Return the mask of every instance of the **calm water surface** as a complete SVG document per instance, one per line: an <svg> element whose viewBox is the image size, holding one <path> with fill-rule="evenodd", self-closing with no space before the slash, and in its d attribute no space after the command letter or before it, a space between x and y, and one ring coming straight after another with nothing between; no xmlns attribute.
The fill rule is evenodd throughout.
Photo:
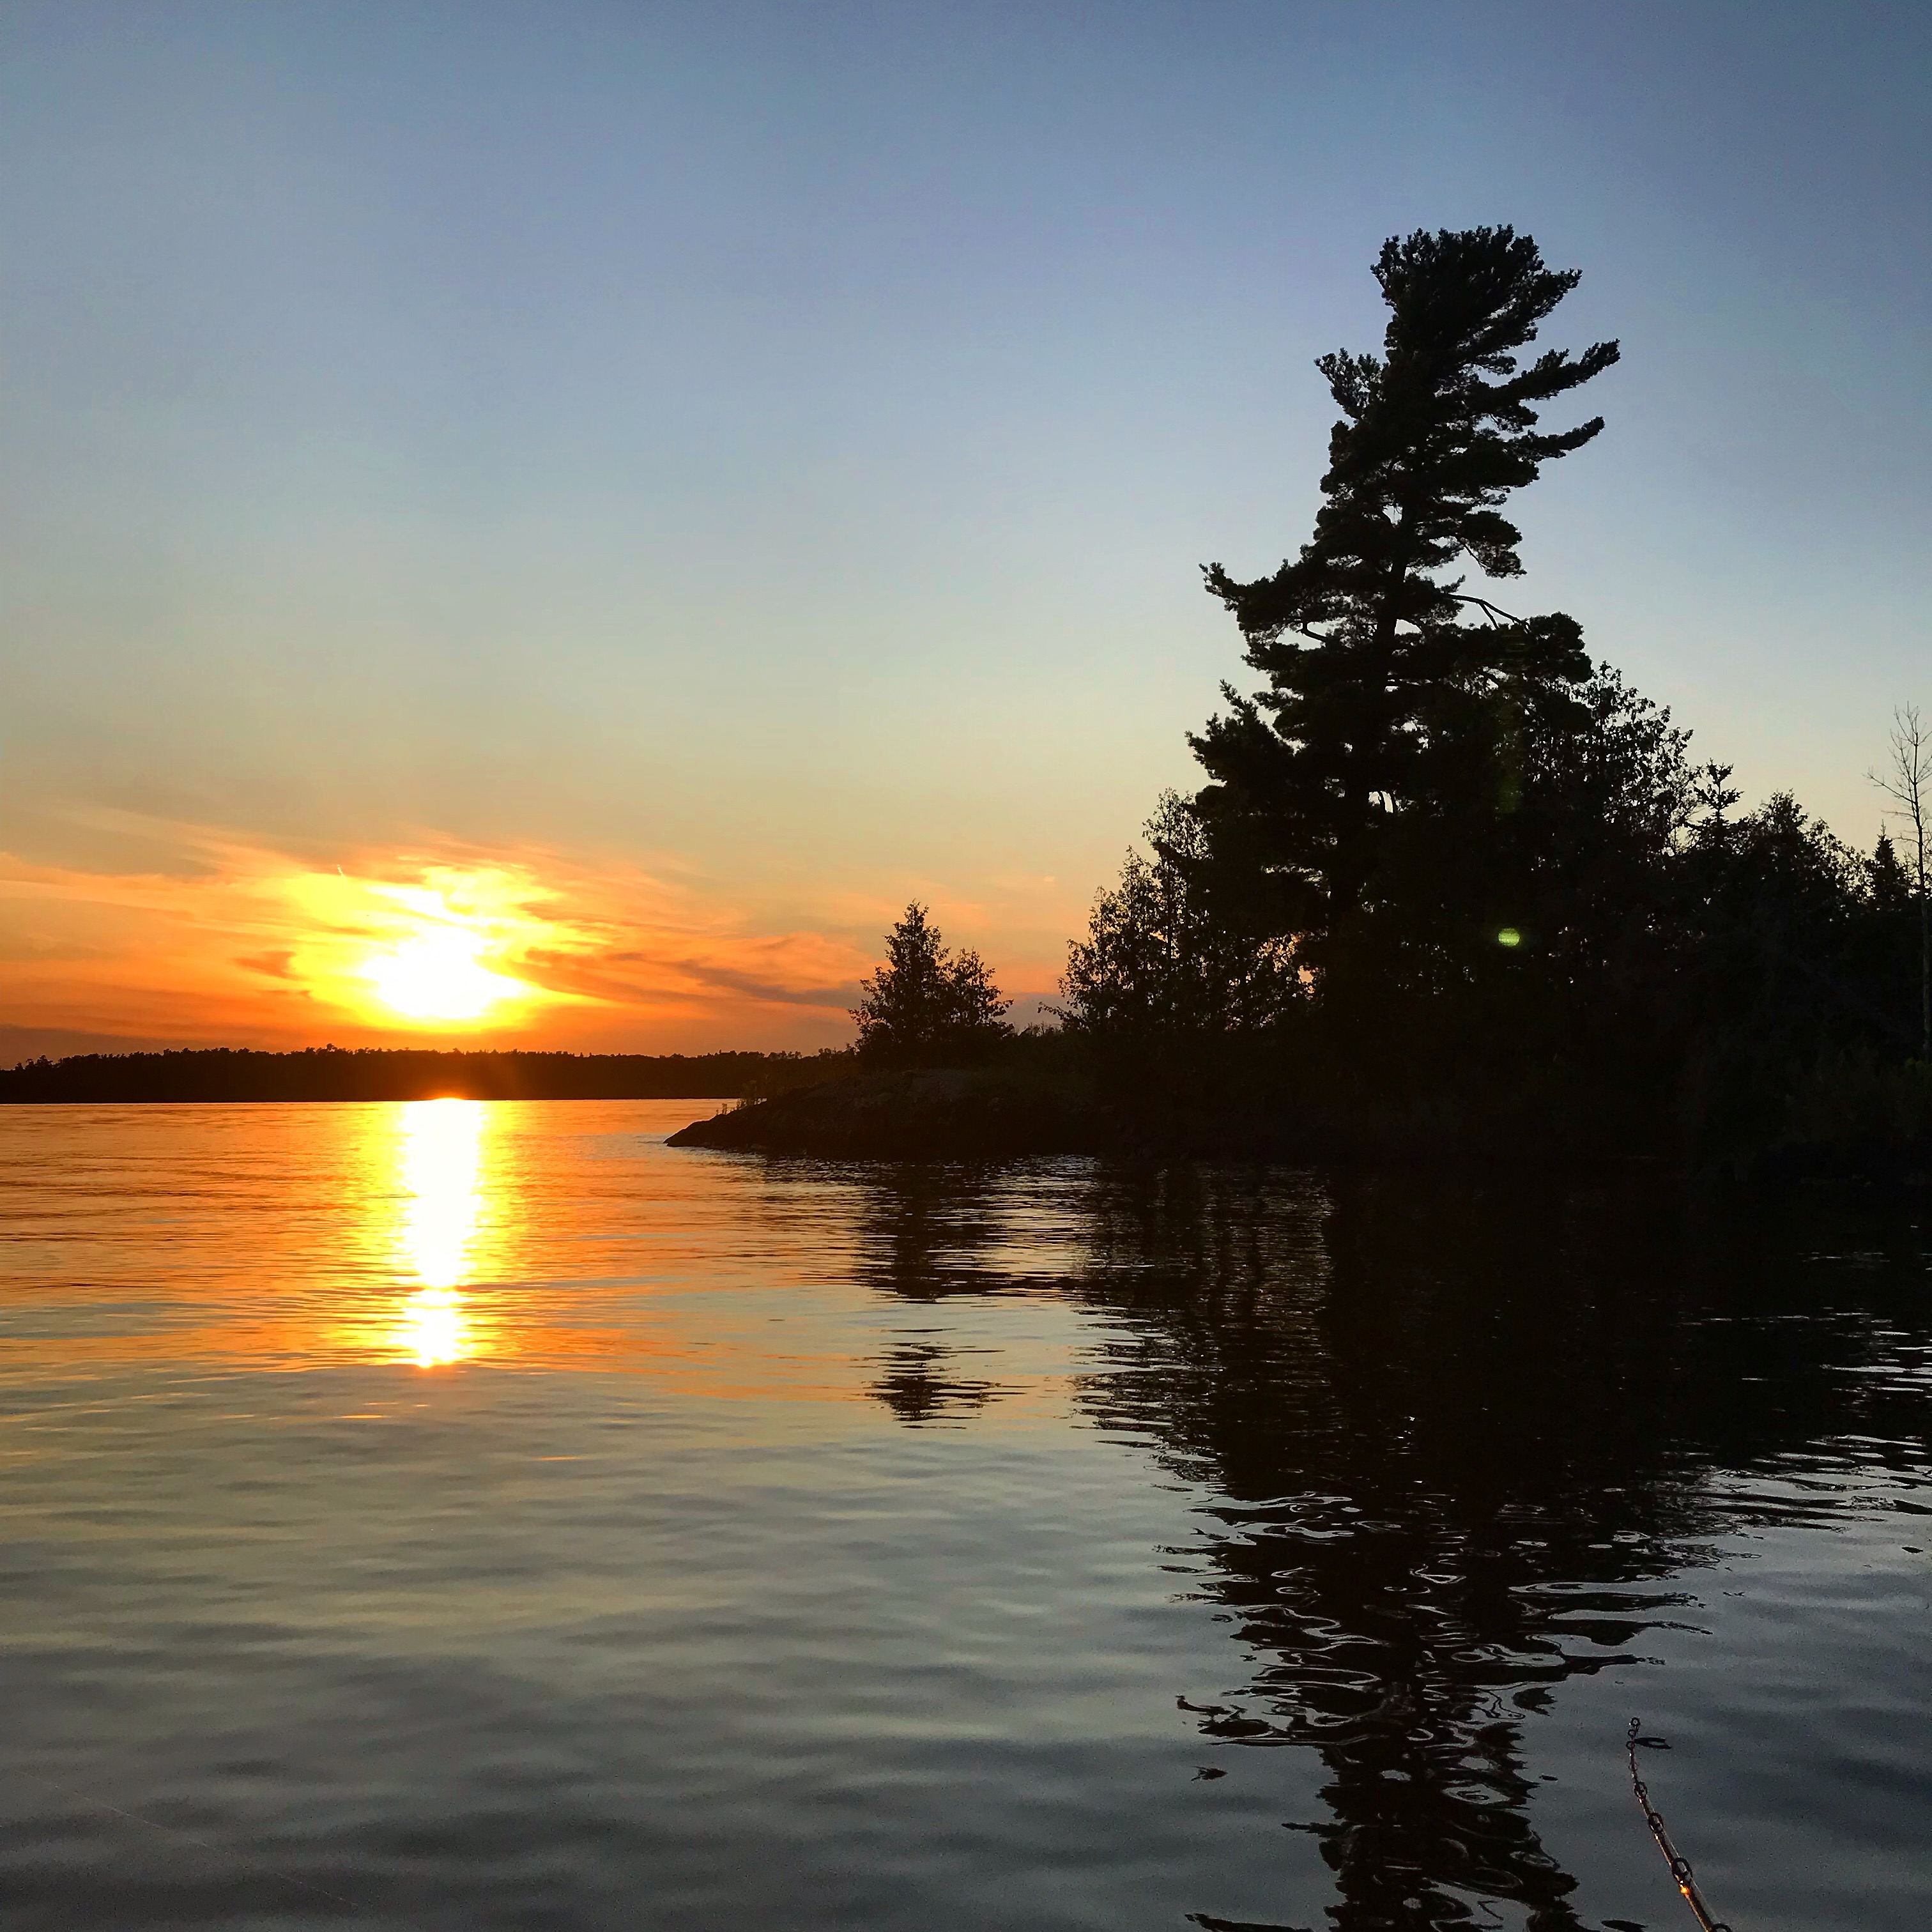
<svg viewBox="0 0 1932 1932"><path fill-rule="evenodd" d="M14 1927L820 1928L1676 1928L1690 1924L1630 1802L1620 1744L1631 1713L1658 1738L1645 1772L1714 1904L1738 1930L1921 1932L1932 1920L1932 1292L1926 1237L1910 1222L1792 1205L1713 1219L1637 1184L1490 1194L1236 1166L862 1169L666 1150L694 1102L0 1109L5 1176L8 1662L0 1869Z"/></svg>

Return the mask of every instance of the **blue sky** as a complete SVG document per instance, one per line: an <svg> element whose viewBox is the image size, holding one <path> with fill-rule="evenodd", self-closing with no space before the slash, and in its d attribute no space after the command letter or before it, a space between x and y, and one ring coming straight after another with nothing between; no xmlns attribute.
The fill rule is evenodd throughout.
<svg viewBox="0 0 1932 1932"><path fill-rule="evenodd" d="M1162 785L1190 783L1185 737L1240 668L1237 638L1196 566L1262 574L1306 534L1332 412L1312 357L1378 339L1383 314L1367 268L1388 233L1508 221L1586 276L1549 339L1622 338L1624 360L1588 394L1609 430L1519 501L1532 608L1561 608L1756 795L1786 785L1865 845L1878 814L1864 779L1898 700L1932 701L1927 623L1928 8L1838 4L963 6L62 4L5 8L6 695L0 845L68 882L22 914L30 949L73 944L58 908L93 880L208 874L211 838L348 873L465 860L656 883L748 944L805 932L861 952L911 895L1036 992ZM834 1039L841 1017L774 982L770 1000L605 1013L598 1044ZM27 1017L104 1038L143 1032L135 982L120 1001ZM139 947L131 914L88 943Z"/></svg>

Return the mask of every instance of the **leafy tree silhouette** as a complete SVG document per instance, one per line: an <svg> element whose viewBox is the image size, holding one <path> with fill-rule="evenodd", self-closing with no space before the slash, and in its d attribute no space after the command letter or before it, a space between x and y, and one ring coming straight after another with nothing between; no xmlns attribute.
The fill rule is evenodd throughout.
<svg viewBox="0 0 1932 1932"><path fill-rule="evenodd" d="M862 982L862 998L851 1012L859 1029L858 1050L862 1060L880 1065L928 1066L978 1060L1012 1032L1004 1016L1012 1004L1001 994L985 962L974 950L950 952L924 906L914 902L886 938L887 961Z"/></svg>
<svg viewBox="0 0 1932 1932"><path fill-rule="evenodd" d="M1248 934L1232 925L1209 898L1204 872L1209 857L1204 825L1184 799L1168 790L1142 830L1150 856L1130 851L1116 885L1096 895L1086 938L1073 942L1060 987L1064 1004L1054 1010L1070 1031L1115 1042L1136 1041L1166 1035L1240 1032L1268 1026L1292 1009L1304 992L1291 941L1277 935Z"/></svg>

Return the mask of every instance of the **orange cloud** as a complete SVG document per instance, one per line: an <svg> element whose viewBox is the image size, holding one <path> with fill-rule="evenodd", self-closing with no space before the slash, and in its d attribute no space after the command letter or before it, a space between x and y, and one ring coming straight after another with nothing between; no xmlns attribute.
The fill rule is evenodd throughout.
<svg viewBox="0 0 1932 1932"><path fill-rule="evenodd" d="M730 1044L812 1046L842 1040L870 950L823 932L754 932L690 887L630 866L598 870L553 852L346 853L326 865L206 828L119 816L116 830L154 847L154 869L105 872L32 864L0 854L7 1021L10 1034L274 1046L428 1042L686 1051Z"/></svg>

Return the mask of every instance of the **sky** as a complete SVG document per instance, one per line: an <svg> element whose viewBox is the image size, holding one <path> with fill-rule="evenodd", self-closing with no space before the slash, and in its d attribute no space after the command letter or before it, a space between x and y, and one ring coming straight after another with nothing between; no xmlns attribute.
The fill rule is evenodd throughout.
<svg viewBox="0 0 1932 1932"><path fill-rule="evenodd" d="M652 1052L836 1045L884 930L910 898L986 958L1028 1019L1162 789L1196 783L1186 737L1250 672L1198 566L1264 575L1307 535L1334 410L1312 358L1379 342L1384 316L1369 266L1388 234L1508 222L1584 279L1545 331L1553 345L1618 338L1624 358L1582 400L1608 430L1514 502L1529 574L1510 608L1559 608L1756 799L1783 788L1868 848L1892 707L1932 699L1928 604L1930 9L1917 4L672 4L18 1L0 8L0 1058L140 1045L488 1044Z"/></svg>

